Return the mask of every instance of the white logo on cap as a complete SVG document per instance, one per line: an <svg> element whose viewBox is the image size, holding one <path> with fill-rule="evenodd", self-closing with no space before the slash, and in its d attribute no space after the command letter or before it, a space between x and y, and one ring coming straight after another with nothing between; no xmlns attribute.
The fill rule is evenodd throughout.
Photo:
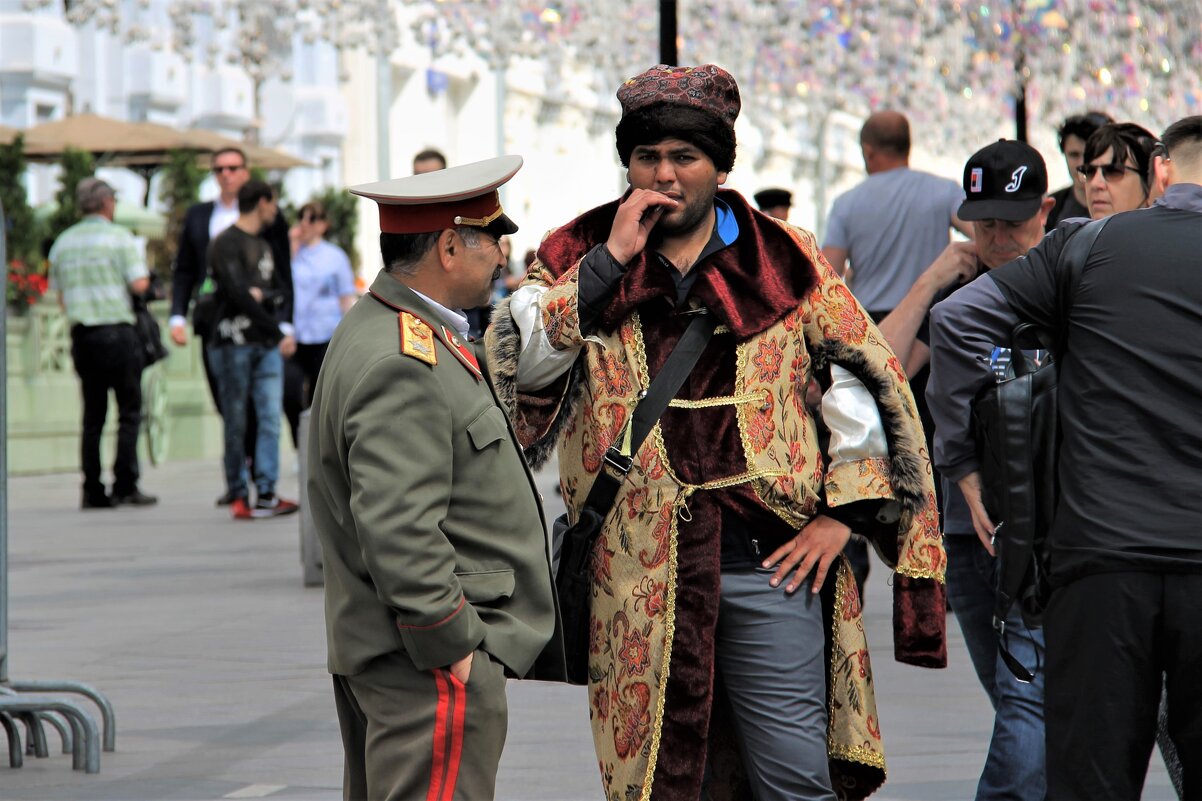
<svg viewBox="0 0 1202 801"><path fill-rule="evenodd" d="M970 192L977 193L982 192L983 176L983 168L974 168L971 170L970 183Z"/></svg>
<svg viewBox="0 0 1202 801"><path fill-rule="evenodd" d="M1021 186L1022 180L1028 167L1024 165L1016 169L1012 174L1012 181L1004 187L1006 192L1011 193L1018 191Z"/></svg>

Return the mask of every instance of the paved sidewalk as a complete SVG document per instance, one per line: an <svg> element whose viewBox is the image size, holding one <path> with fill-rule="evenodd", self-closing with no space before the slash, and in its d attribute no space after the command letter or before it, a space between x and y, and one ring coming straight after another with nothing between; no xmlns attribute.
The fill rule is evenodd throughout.
<svg viewBox="0 0 1202 801"><path fill-rule="evenodd" d="M74 474L10 479L10 677L16 680L68 679L90 683L109 696L117 715L117 751L103 754L98 776L74 772L51 729L52 757L26 759L24 769L10 770L0 747L0 801L206 801L231 798L267 798L276 801L335 801L341 797L341 748L325 661L321 589L301 586L296 517L235 523L212 503L222 490L218 463L175 463L146 471L144 489L162 498L157 508L78 511L78 480ZM991 711L973 675L953 620L952 665L947 671L925 671L898 665L891 658L888 587L878 564L869 588L866 619L891 779L875 799L971 799L991 727ZM540 683L510 682L511 729L498 782L498 799L505 801L600 801L602 795L589 735L584 690ZM1166 801L1174 797L1157 756L1145 798ZM559 511L551 477L543 476L551 518ZM281 493L295 498L295 475L282 481Z"/></svg>

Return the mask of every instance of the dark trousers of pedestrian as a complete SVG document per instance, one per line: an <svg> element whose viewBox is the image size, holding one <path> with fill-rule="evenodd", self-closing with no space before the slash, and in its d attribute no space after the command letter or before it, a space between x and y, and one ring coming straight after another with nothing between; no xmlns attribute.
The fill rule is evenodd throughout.
<svg viewBox="0 0 1202 801"><path fill-rule="evenodd" d="M489 801L494 798L496 774L506 735L508 716L504 668L482 650L475 651L467 683L460 682L447 669L417 670L409 656L399 652L377 657L359 674L333 676L336 707L345 751L344 778L344 801Z"/></svg>
<svg viewBox="0 0 1202 801"><path fill-rule="evenodd" d="M1136 801L1141 795L1155 738L1163 675L1167 693L1168 731L1182 763L1183 799L1202 800L1202 642L1202 573L1113 572L1086 576L1053 591L1044 620L1048 659L1045 703L1049 801Z"/></svg>
<svg viewBox="0 0 1202 801"><path fill-rule="evenodd" d="M71 330L73 362L81 383L82 404L81 461L84 497L96 501L106 495L100 453L101 438L107 416L110 390L115 396L118 409L118 435L113 470L114 475L113 496L129 495L136 490L139 477L137 442L142 407L141 378L143 367L140 342L132 325L115 324L94 326L74 325Z"/></svg>
<svg viewBox="0 0 1202 801"><path fill-rule="evenodd" d="M253 472L253 461L258 432L258 424L256 411L253 404L247 404L246 409L246 414L244 442L245 457ZM216 411L220 416L224 417L217 378L215 375L209 352L209 343L202 341L202 363L207 381Z"/></svg>
<svg viewBox="0 0 1202 801"><path fill-rule="evenodd" d="M299 447L298 437L300 413L311 406L314 388L329 342L321 343L298 343L294 355L285 361L283 408L290 427L294 446Z"/></svg>

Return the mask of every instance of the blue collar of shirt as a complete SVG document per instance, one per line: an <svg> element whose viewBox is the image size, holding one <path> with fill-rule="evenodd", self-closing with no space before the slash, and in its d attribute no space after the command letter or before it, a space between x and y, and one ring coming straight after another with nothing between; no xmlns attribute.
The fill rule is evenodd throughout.
<svg viewBox="0 0 1202 801"><path fill-rule="evenodd" d="M735 242L739 233L739 227L733 212L725 201L715 198L714 202L716 218L713 233L697 259L698 265L709 256ZM677 289L676 301L678 306L683 305L697 278L698 271L696 267L683 275L661 255L656 255L672 277Z"/></svg>
<svg viewBox="0 0 1202 801"><path fill-rule="evenodd" d="M1202 185L1190 183L1176 183L1167 187L1163 196L1156 201L1154 205L1174 209L1202 213Z"/></svg>

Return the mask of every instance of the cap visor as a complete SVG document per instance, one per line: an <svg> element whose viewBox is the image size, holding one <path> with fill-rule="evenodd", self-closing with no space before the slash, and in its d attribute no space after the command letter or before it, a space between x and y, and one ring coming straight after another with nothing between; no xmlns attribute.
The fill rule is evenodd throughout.
<svg viewBox="0 0 1202 801"><path fill-rule="evenodd" d="M519 230L517 225L505 214L501 215L483 229L495 238L499 238L504 235L513 234Z"/></svg>
<svg viewBox="0 0 1202 801"><path fill-rule="evenodd" d="M1024 200L964 200L956 215L962 220L969 221L996 219L1014 222L1025 221L1036 215L1042 205L1043 197Z"/></svg>

